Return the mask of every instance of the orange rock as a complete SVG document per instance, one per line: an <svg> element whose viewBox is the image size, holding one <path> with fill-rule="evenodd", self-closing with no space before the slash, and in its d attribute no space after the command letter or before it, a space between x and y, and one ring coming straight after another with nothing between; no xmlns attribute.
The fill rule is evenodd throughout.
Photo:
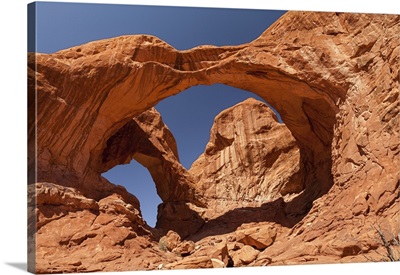
<svg viewBox="0 0 400 275"><path fill-rule="evenodd" d="M193 163L189 172L194 175L197 183L196 187L207 200L209 211L205 213L205 217L211 219L219 216L235 208L248 206L257 207L290 193L298 193L304 189L303 175L300 170L301 163L300 156L300 151L293 136L285 125L279 123L275 113L264 103L250 98L220 113L215 119L211 130L210 139L203 154Z"/></svg>
<svg viewBox="0 0 400 275"><path fill-rule="evenodd" d="M188 241L184 240L186 241L181 242L177 247L172 250L172 252L177 254L181 256L187 256L195 251L195 243L192 241Z"/></svg>
<svg viewBox="0 0 400 275"><path fill-rule="evenodd" d="M29 54L28 65L28 121L29 221L29 266L32 272L52 273L177 268L213 267L218 263L207 255L215 246L209 240L226 238L228 251L235 266L248 265L346 262L366 260L358 252L370 254L384 251L383 245L374 239L373 225L378 224L385 230L387 236L397 236L398 229L393 221L399 220L399 101L399 75L400 51L398 37L399 15L299 12L288 12L255 40L243 45L222 47L204 46L180 52L154 36L124 36L93 42L50 54ZM204 153L188 172L180 165L175 142L160 116L152 107L161 100L195 85L221 83L254 92L280 112L285 125L280 125L265 104L250 99L223 112L217 117ZM139 201L122 187L112 184L100 176L103 171L135 159L149 169L163 202L159 208L157 229L149 228L141 217ZM159 250L157 239L169 230L174 230L183 238L201 247L182 259L176 254ZM252 231L239 240L247 245L227 239L237 230L250 230L272 227L277 233L268 230L266 238ZM251 246L260 247L268 246L262 253Z"/></svg>
<svg viewBox="0 0 400 275"><path fill-rule="evenodd" d="M259 251L250 246L246 245L244 247L239 250L234 252L232 256L232 258L235 267L247 265L251 263L256 260L257 256L259 253Z"/></svg>
<svg viewBox="0 0 400 275"><path fill-rule="evenodd" d="M211 259L213 267L214 268L225 268L226 266L224 262L218 259L212 258Z"/></svg>
<svg viewBox="0 0 400 275"><path fill-rule="evenodd" d="M261 250L267 248L267 247L272 245L276 238L276 230L271 226L264 226L262 227L252 227L247 229L236 231L236 240L246 245L249 245L259 250Z"/></svg>
<svg viewBox="0 0 400 275"><path fill-rule="evenodd" d="M198 257L188 257L178 261L172 264L166 265L167 270L168 269L185 269L206 268L212 268L213 264L211 260L208 256L202 256Z"/></svg>
<svg viewBox="0 0 400 275"><path fill-rule="evenodd" d="M210 255L211 259L216 259L219 261L214 261L213 263L214 267L227 267L229 263L229 257L228 248L226 243L220 243L214 248ZM222 262L223 266L220 266L221 263L219 262Z"/></svg>
<svg viewBox="0 0 400 275"><path fill-rule="evenodd" d="M181 239L179 235L175 232L171 230L170 230L166 235L161 238L159 242L160 246L161 249L167 251L172 251L176 248L181 244Z"/></svg>

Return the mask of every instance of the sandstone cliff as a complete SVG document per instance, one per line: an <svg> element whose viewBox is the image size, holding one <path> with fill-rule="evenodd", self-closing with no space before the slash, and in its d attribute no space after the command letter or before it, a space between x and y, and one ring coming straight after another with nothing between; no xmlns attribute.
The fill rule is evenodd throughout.
<svg viewBox="0 0 400 275"><path fill-rule="evenodd" d="M399 178L399 107L400 15L297 12L288 12L254 41L244 45L220 47L204 46L185 51L178 51L158 38L150 36L124 36L90 43L51 54L30 54L28 65L29 118L28 122L30 202L30 269L40 273L86 271L178 268L338 262L381 260L385 251L373 227L379 226L385 239L395 243L399 229ZM286 126L279 125L265 105L255 102L245 102L222 113L217 117L204 153L188 172L180 165L175 142L159 116L151 107L161 100L195 85L222 83L256 93L279 111ZM141 218L139 202L123 188L112 184L99 175L104 171L134 158L150 170L163 203L160 207L157 229L150 229ZM176 246L179 252L172 252L156 242L172 228L185 240ZM221 202L226 198L231 199L225 210ZM254 113L242 106L251 103ZM229 122L236 126L228 128L222 125Z"/></svg>

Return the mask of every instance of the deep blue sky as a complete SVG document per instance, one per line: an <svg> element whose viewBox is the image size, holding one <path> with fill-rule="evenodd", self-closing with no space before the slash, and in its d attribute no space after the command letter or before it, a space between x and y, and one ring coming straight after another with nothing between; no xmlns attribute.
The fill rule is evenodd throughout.
<svg viewBox="0 0 400 275"><path fill-rule="evenodd" d="M199 45L236 45L252 41L281 16L285 11L196 8L144 6L130 5L114 5L38 2L36 7L37 21L37 35L36 46L37 52L49 53L96 40L130 34L149 34L157 36L179 50L189 49ZM183 165L188 168L203 151L209 138L209 132L215 116L221 111L238 103L249 97L258 97L246 91L222 85L193 87L175 96L165 99L155 107L161 114L163 119L174 135L177 141L180 158ZM133 160L129 165L118 166L103 174L111 182L125 186L128 190L139 198L143 215L149 225L154 226L156 221L157 206L161 201L156 193L154 184L147 170Z"/></svg>

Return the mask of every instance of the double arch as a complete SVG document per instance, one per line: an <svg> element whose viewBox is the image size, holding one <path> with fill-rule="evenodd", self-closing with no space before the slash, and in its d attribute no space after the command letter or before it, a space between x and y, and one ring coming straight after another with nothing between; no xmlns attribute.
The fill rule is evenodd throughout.
<svg viewBox="0 0 400 275"><path fill-rule="evenodd" d="M96 199L100 198L106 190L112 189L106 182L99 180L100 174L105 171L103 157L109 142L120 129L131 122L132 118L144 112L163 99L183 91L192 86L220 83L252 92L264 99L280 113L283 121L296 139L301 150L303 168L307 170L306 188L312 189L312 200L326 192L332 186L331 163L331 146L336 114L339 110L338 103L343 100L348 86L331 71L338 68L326 68L326 56L337 51L331 47L320 48L315 53L300 51L296 45L302 42L298 39L290 45L285 45L278 55L276 50L279 45L269 41L284 39L284 31L277 39L274 35L281 26L275 24L258 39L248 44L222 47L202 46L186 51L178 51L160 39L149 35L125 36L93 42L49 55L37 54L29 67L37 70L37 107L40 112L37 117L38 179L43 180L56 180L65 169L76 178L69 181L64 177L64 184L80 188L85 193ZM183 181L176 180L168 186L156 186L169 191L162 201L192 201L202 204L190 183L178 188ZM79 134L75 129L83 129Z"/></svg>

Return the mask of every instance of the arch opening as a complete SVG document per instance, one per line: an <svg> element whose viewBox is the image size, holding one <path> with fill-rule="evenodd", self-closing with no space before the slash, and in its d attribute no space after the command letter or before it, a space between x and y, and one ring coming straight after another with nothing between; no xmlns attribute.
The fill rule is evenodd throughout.
<svg viewBox="0 0 400 275"><path fill-rule="evenodd" d="M157 207L162 202L160 198L157 194L154 182L147 168L146 168L134 159L129 164L117 165L101 175L111 182L124 186L128 192L135 195L138 199L140 203L140 208L142 216L148 225L154 228L157 220Z"/></svg>
<svg viewBox="0 0 400 275"><path fill-rule="evenodd" d="M120 129L108 140L106 149L103 153L103 159L104 169L108 169L120 162L126 163L135 160L149 170L152 178L147 180L148 184L155 184L158 195L162 200L156 200L151 207L151 218L161 214L155 212L156 204L161 203L161 208L172 201L177 202L181 200L176 194L176 187L184 181L195 182L197 178L193 180L191 174L187 171L195 160L205 151L206 145L210 137L210 130L216 115L227 108L250 97L256 97L260 102L265 102L262 98L247 91L223 85L216 84L211 86L197 86L189 88L175 97L171 97L161 102L156 106L160 111L163 118L152 109L148 110L152 113L146 115L147 111L131 120ZM198 122L188 112L199 114L199 110L194 107L204 106L211 107L211 102L222 101L224 106L207 112L210 121L200 128L204 135L202 143L196 145L188 134L196 134L194 129L199 128ZM306 194L302 194L297 200L293 200L286 208L287 213L294 215L304 215L311 202L322 194L315 194L316 190L308 190ZM313 167L308 166L307 160L310 157L304 149L300 149L299 170L294 177L298 181L304 181L301 186L306 185L307 179L303 178L306 171L311 174ZM149 129L156 125L160 126L164 119L167 125L180 125L178 129L170 126L178 141L176 145L173 134L167 130L159 128L155 129ZM160 147L164 150L171 150L171 154L176 158L176 163L165 158L160 151ZM285 186L287 193L298 193L302 191L296 186ZM177 144L182 145L179 139L184 135L190 142L186 144L185 148L179 147L179 156ZM191 151L187 149L199 149L190 156L185 156L184 152ZM143 203L142 212L149 212L144 207L148 207ZM274 110L279 118L279 122L283 123L279 113ZM146 131L156 135L150 138ZM149 221L150 226L155 226L157 223ZM132 188L127 190L136 195ZM110 181L121 185L122 183L112 180ZM160 138L165 139L165 143L160 142ZM229 93L238 93L234 97ZM203 111L199 116L205 116ZM181 169L180 175L176 174ZM202 96L196 99L196 95ZM183 124L181 119L186 120ZM132 168L125 166L128 170ZM140 201L144 200L138 196ZM220 92L215 92L213 88ZM152 122L154 126L149 126ZM181 163L185 167L180 167ZM176 111L180 109L180 113Z"/></svg>
<svg viewBox="0 0 400 275"><path fill-rule="evenodd" d="M72 81L69 90L85 90L82 106L93 104L93 108L79 114L83 121L76 119L65 122L65 130L59 133L59 138L53 141L53 136L45 132L38 133L38 138L41 142L39 148L46 148L47 142L52 141L51 153L41 155L38 177L50 180L58 174L48 176L47 168L50 161L61 167L67 167L78 177L83 176L87 184L78 187L95 199L99 199L113 188L105 182L100 186L98 182L99 175L114 166L131 160L134 156L131 150L116 150L129 144L138 150L136 157L142 159L138 161L148 169L152 175L163 175L153 179L157 187L157 192L163 202L190 202L200 206L205 204L195 187L195 182L188 173L176 173L181 167L170 159L164 160L154 144L158 143L162 148L174 148L170 132L160 130L158 139L154 136L146 136L146 131L162 118L150 109L159 102L194 86L201 85L223 84L254 93L270 103L281 115L283 120L298 144L301 154L301 166L306 175L304 195L300 206L293 204L290 213L304 212L314 200L327 192L333 184L333 178L331 172L331 147L335 117L339 107L336 103L345 96L346 87L342 87L335 81L318 82L319 73L311 70L307 72L306 76L277 61L270 49L271 45L264 45L262 39L247 45L231 47L208 47L179 52L154 37L144 36L127 36L113 40L106 52L132 48L139 53L133 56L131 51L124 51L117 55L116 60L104 59L96 71L85 67L92 79L96 79L96 89L91 88L92 83L81 77L81 72L66 76L68 81L75 77L80 81ZM63 121L69 114L67 108L58 109L58 105L51 106L58 116L54 121ZM72 139L69 135L78 125L85 130L85 134ZM56 104L75 103L73 93L69 93ZM79 182L73 179L67 185L77 186ZM176 149L170 149L175 158L179 158ZM90 45L101 48L103 42ZM134 131L138 131L144 135L136 135ZM125 135L135 142L128 141ZM53 121L44 121L50 125Z"/></svg>
<svg viewBox="0 0 400 275"><path fill-rule="evenodd" d="M268 105L273 111L278 119L279 123L283 123L280 114L266 101L254 93L230 86L222 84L215 84L211 85L200 85L191 87L172 97L167 98L158 103L155 107L161 115L164 122L172 132L178 145L179 157L181 164L188 170L195 160L203 153L210 138L210 130L217 115L227 109L251 97Z"/></svg>

